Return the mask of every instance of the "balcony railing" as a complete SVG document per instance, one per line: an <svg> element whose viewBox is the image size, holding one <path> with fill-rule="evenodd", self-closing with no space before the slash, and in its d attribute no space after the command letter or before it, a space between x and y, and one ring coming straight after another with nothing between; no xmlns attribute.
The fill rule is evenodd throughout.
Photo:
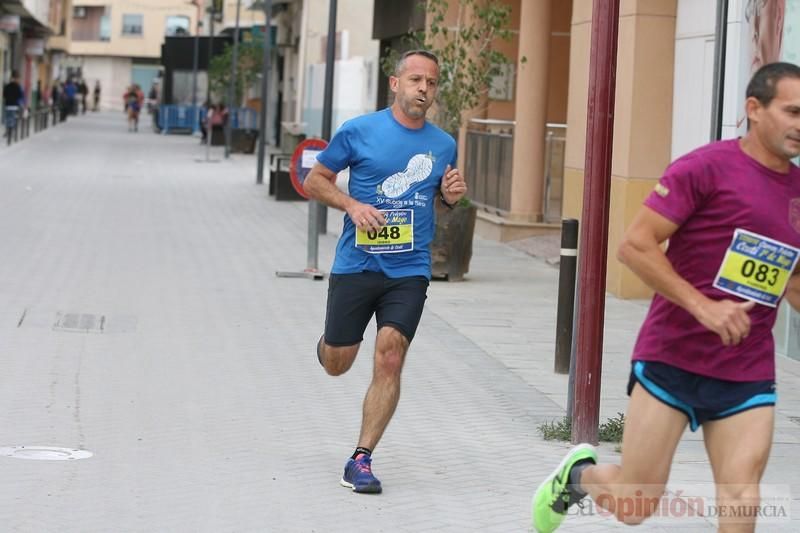
<svg viewBox="0 0 800 533"><path fill-rule="evenodd" d="M506 215L511 209L511 187L513 160L513 121L486 119L471 119L466 138L466 153L465 172L471 200L478 206L499 215Z"/></svg>
<svg viewBox="0 0 800 533"><path fill-rule="evenodd" d="M510 212L513 159L514 121L487 119L472 119L469 124L466 139L465 173L473 203L488 212L503 216ZM547 124L546 128L543 197L541 208L545 222L558 222L561 216L563 189L564 157L566 130L566 124Z"/></svg>

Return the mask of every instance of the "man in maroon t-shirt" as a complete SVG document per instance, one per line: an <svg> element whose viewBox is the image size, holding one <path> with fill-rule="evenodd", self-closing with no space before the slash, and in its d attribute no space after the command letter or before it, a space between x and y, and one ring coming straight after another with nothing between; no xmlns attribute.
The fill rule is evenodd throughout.
<svg viewBox="0 0 800 533"><path fill-rule="evenodd" d="M792 306L800 309L800 276L795 275L800 255L800 170L790 160L800 155L800 66L774 62L757 70L748 86L745 106L749 128L744 138L711 143L679 159L668 168L628 228L617 257L656 292L634 349L623 443L622 465L598 464L595 449L586 443L575 447L536 491L533 501L533 526L539 532L552 532L562 523L569 507L587 495L626 524L638 524L659 509L677 445L688 425L693 432L701 425L716 485L719 531L753 531L760 499L759 484L768 460L774 429L775 375L773 328L779 304L784 295Z"/></svg>

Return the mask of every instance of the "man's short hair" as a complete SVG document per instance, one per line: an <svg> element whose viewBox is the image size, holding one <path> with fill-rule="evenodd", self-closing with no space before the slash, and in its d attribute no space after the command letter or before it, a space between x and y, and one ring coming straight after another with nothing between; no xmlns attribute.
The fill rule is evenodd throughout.
<svg viewBox="0 0 800 533"><path fill-rule="evenodd" d="M437 68L439 67L438 57L431 52L423 49L413 49L415 50L410 50L403 53L395 64L394 72L394 76L399 77L405 68L407 59L412 56L421 56L431 60L436 64Z"/></svg>
<svg viewBox="0 0 800 533"><path fill-rule="evenodd" d="M775 97L776 93L776 87L779 81L786 78L800 79L800 67L794 64L785 62L773 62L765 65L758 69L751 79L746 90L746 98L752 97L758 99L762 106L767 107Z"/></svg>

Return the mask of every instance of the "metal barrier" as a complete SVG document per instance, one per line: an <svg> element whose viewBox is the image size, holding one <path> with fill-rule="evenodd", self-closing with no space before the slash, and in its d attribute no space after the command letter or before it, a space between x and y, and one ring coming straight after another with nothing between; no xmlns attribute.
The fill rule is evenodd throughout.
<svg viewBox="0 0 800 533"><path fill-rule="evenodd" d="M199 130L200 122L200 117L205 115L205 108L198 106L168 105L160 105L158 109L158 125L163 134L167 134L174 130L194 132Z"/></svg>
<svg viewBox="0 0 800 533"><path fill-rule="evenodd" d="M158 108L158 126L163 134L173 133L175 129L182 132L194 132L199 130L202 119L206 116L206 108L201 106L161 105ZM254 130L258 129L258 119L256 111L250 108L234 108L229 115L233 129L247 129Z"/></svg>
<svg viewBox="0 0 800 533"><path fill-rule="evenodd" d="M509 213L511 205L511 191L513 160L513 121L482 119L471 119L466 138L466 158L464 171L470 193L470 200L478 206L501 215Z"/></svg>
<svg viewBox="0 0 800 533"><path fill-rule="evenodd" d="M231 123L231 127L234 129L239 129L258 130L258 117L256 111L251 108L235 108L230 115Z"/></svg>
<svg viewBox="0 0 800 533"><path fill-rule="evenodd" d="M53 112L52 107L42 107L32 111L26 108L20 108L16 106L5 106L3 115L4 135L9 146L12 142L17 142L26 138L33 134L48 128L50 124L50 113ZM57 123L54 119L53 126Z"/></svg>

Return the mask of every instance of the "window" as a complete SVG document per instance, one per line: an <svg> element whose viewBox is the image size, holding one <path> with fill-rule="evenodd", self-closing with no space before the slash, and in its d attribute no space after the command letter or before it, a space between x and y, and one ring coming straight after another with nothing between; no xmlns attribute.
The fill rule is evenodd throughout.
<svg viewBox="0 0 800 533"><path fill-rule="evenodd" d="M166 25L165 36L183 36L190 35L190 18L186 16L168 16L166 19Z"/></svg>
<svg viewBox="0 0 800 533"><path fill-rule="evenodd" d="M123 14L122 35L137 36L141 36L143 33L143 15L139 14Z"/></svg>

